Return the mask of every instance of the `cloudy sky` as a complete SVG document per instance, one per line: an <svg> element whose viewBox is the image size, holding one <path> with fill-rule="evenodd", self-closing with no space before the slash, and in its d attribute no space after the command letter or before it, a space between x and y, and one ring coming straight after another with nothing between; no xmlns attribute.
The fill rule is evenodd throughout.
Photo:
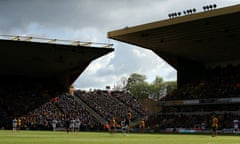
<svg viewBox="0 0 240 144"><path fill-rule="evenodd" d="M168 13L186 10L184 9L196 8L198 12L202 10L202 6L210 4L217 4L217 8L240 4L240 0L0 0L0 34L30 36L59 39L86 41L109 43L114 44L115 51L92 62L79 77L74 83L75 87L84 89L95 88L104 89L106 85L110 85L112 87L119 82L122 77L127 77L133 73L138 73L146 76L148 82L152 82L155 78L157 76L163 77L165 81L176 80L176 70L170 66L155 54L151 51L124 43L112 40L107 38L107 32L114 30L123 28L127 26L132 26L162 20L168 18Z"/></svg>

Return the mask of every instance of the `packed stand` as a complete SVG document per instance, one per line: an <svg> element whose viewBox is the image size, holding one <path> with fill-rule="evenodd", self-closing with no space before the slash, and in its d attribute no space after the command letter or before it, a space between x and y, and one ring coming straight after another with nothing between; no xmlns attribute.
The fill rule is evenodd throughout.
<svg viewBox="0 0 240 144"><path fill-rule="evenodd" d="M139 104L139 103L130 96L129 95L124 93L125 92L113 92L98 90L96 90L91 92L77 91L77 95L87 104L99 114L106 120L114 116L117 119L123 119L126 117L126 113L129 111L131 112L133 117L132 118L133 121L143 117L147 115L149 113L148 112L144 106Z"/></svg>
<svg viewBox="0 0 240 144"><path fill-rule="evenodd" d="M63 128L69 129L73 131L76 129L76 122L80 122L80 127L77 128L79 130L97 130L102 128L101 124L82 107L81 105L77 104L73 97L67 94L63 94L53 99L49 102L46 103L40 107L30 112L26 115L21 117L23 127L31 129L52 129L53 127L53 121L56 121L56 127L64 130Z"/></svg>
<svg viewBox="0 0 240 144"><path fill-rule="evenodd" d="M236 66L229 65L228 67L222 68L218 67L213 69L209 69L207 72L207 75L205 80L201 80L185 84L180 89L176 90L171 94L164 97L161 101L179 100L194 99L200 99L219 98L223 98L240 97L240 65Z"/></svg>
<svg viewBox="0 0 240 144"><path fill-rule="evenodd" d="M178 113L179 114L170 113L166 113L164 114L158 114L150 116L148 120L146 121L146 125L157 132L163 131L171 128L172 130L182 128L192 130L200 130L204 131L207 130L211 130L211 121L212 113L202 113L204 114L197 113L193 114L189 113L182 114ZM234 125L234 123L233 123L235 119L239 120L240 118L240 114L235 112L224 112L216 114L215 114L217 117L219 122L218 125L218 130L222 131L223 133L228 129L232 129Z"/></svg>
<svg viewBox="0 0 240 144"><path fill-rule="evenodd" d="M178 128L197 129L206 129L210 130L211 128L210 122L212 113L214 113L217 115L219 122L218 130L222 130L222 132L226 132L227 129L233 128L233 122L235 119L239 121L240 115L239 111L240 109L239 103L232 103L227 101L223 103L213 101L216 99L225 98L230 98L225 100L231 100L231 98L236 98L240 97L240 65L235 66L229 65L226 67L217 67L213 69L209 69L206 73L205 79L200 80L185 84L180 88L176 90L172 93L161 99L162 108L160 113L155 115L150 116L146 124L154 129L161 130L170 128L174 129ZM188 105L180 104L164 105L166 101L173 101L175 100L198 100L205 103Z"/></svg>
<svg viewBox="0 0 240 144"><path fill-rule="evenodd" d="M112 93L111 91L111 95L116 98L120 101L124 103L129 107L130 107L138 113L139 113L141 117L143 117L147 115L150 111L143 105L139 102L137 100L135 97L126 92L117 91L113 91Z"/></svg>
<svg viewBox="0 0 240 144"><path fill-rule="evenodd" d="M25 114L30 111L40 106L50 99L52 94L54 94L51 92L56 90L47 90L46 86L43 85L39 82L34 81L26 78L10 76L3 76L5 77L1 77L0 90L0 96L1 94L0 101L0 128L5 129L11 128L12 124L11 125L11 121L14 117L18 117Z"/></svg>

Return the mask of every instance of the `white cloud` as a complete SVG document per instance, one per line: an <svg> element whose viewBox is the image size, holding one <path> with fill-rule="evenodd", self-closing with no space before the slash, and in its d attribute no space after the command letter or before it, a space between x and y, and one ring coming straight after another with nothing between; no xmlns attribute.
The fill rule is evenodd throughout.
<svg viewBox="0 0 240 144"><path fill-rule="evenodd" d="M133 54L140 58L143 58L147 56L146 53L145 53L139 49L132 49Z"/></svg>
<svg viewBox="0 0 240 144"><path fill-rule="evenodd" d="M108 70L114 71L114 65L111 64L110 66L109 64L114 57L115 54L113 53L111 53L107 55L99 58L98 59L93 61L87 68L86 70L85 70L87 74L91 76L95 74L100 70L102 69L106 71L110 71Z"/></svg>

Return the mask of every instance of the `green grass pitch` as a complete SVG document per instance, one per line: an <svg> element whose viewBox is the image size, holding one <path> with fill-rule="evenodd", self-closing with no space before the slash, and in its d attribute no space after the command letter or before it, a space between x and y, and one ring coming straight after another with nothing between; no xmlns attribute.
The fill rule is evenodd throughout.
<svg viewBox="0 0 240 144"><path fill-rule="evenodd" d="M20 131L14 132L6 130L0 130L0 144L240 144L240 136L230 135L219 135L213 138L211 135L202 135L180 134L141 134L131 133L127 136L123 135L122 133L118 133L112 134L105 132L86 132L70 133L62 132L40 131Z"/></svg>

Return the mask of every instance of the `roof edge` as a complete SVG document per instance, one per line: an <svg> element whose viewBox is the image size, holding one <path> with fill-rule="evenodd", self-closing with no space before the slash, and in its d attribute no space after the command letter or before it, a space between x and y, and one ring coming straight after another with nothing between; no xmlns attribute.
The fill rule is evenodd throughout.
<svg viewBox="0 0 240 144"><path fill-rule="evenodd" d="M182 23L198 20L213 17L223 15L240 12L240 4L232 6L226 7L225 7L217 9L206 11L201 12L193 14L182 16L181 16L175 18L158 21L135 26L131 27L126 27L122 29L114 30L107 33L107 37L109 38L116 39L116 37L127 34L132 33L138 32L140 31L149 30L157 28L169 26Z"/></svg>

